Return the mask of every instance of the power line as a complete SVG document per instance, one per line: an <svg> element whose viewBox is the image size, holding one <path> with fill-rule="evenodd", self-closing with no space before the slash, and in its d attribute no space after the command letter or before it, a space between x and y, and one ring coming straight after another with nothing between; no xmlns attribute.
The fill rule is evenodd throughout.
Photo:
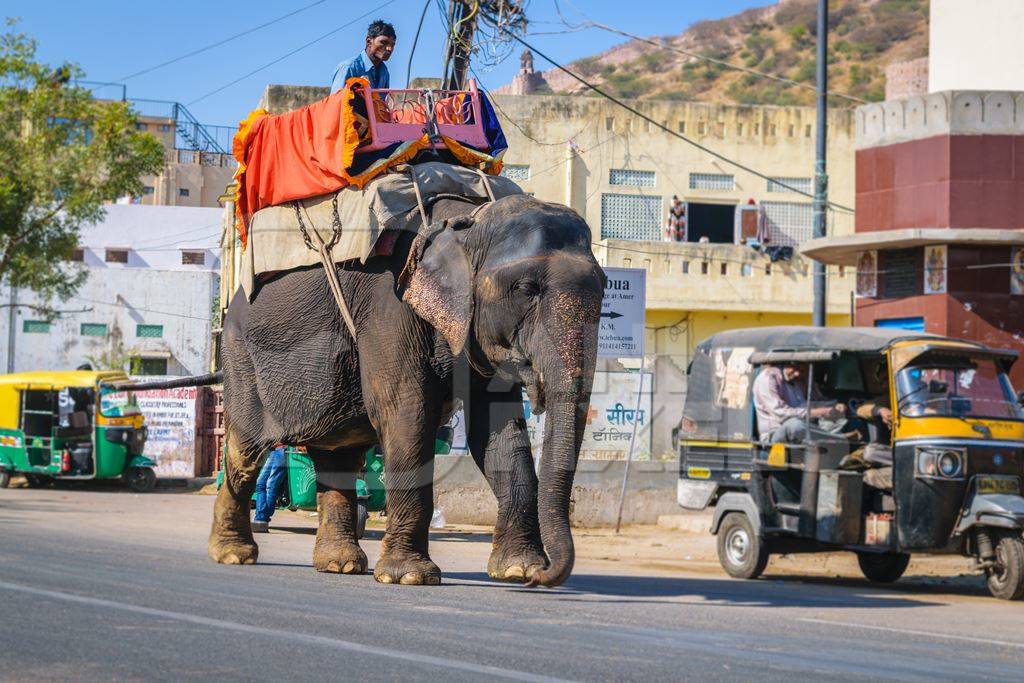
<svg viewBox="0 0 1024 683"><path fill-rule="evenodd" d="M510 37L535 53L557 68L596 93L667 133L724 162L736 168L766 180L770 180L777 185L796 194L813 199L814 195L783 183L777 178L769 176L746 165L734 160L671 129L606 92L560 64L542 52L514 33L507 33ZM854 209L828 201L828 206L849 213L854 213Z"/></svg>
<svg viewBox="0 0 1024 683"><path fill-rule="evenodd" d="M323 4L328 0L317 0L317 1L262 24L203 47L118 79L114 82L122 82L156 70L223 45L234 40L262 29L321 4Z"/></svg>
<svg viewBox="0 0 1024 683"><path fill-rule="evenodd" d="M93 304L119 308L126 308L132 310L187 319L198 320L208 322L212 321L212 314L208 317L194 316L190 315L133 306L126 301L123 303L89 299L75 295L68 298L80 301Z"/></svg>
<svg viewBox="0 0 1024 683"><path fill-rule="evenodd" d="M387 6L393 3L397 0L387 0L387 1L345 23L283 55L266 64L255 69L187 103L187 106L191 106L240 82L259 72L268 68L325 39L361 20L377 12Z"/></svg>
<svg viewBox="0 0 1024 683"><path fill-rule="evenodd" d="M409 88L411 81L411 71L413 59L426 15L432 1L433 0L426 0L421 15L411 49L407 65L407 73L406 88Z"/></svg>

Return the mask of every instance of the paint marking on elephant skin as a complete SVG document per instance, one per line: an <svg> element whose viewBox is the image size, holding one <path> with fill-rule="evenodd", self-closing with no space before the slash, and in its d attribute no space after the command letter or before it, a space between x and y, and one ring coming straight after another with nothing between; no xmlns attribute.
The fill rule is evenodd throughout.
<svg viewBox="0 0 1024 683"><path fill-rule="evenodd" d="M362 656L380 656L412 663L416 665L424 665L519 681L548 682L565 680L470 662L408 652L321 636L267 628L190 614L140 606L109 600L38 588L21 584L0 581L0 589L78 604L115 610L163 619L169 619L211 628L268 637L276 641L287 640L309 645L317 645L356 653Z"/></svg>

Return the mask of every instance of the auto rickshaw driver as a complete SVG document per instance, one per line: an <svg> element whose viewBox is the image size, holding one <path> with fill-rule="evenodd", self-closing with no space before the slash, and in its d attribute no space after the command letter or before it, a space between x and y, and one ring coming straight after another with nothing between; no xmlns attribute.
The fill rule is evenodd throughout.
<svg viewBox="0 0 1024 683"><path fill-rule="evenodd" d="M757 419L758 430L763 443L784 443L799 444L808 441L833 441L842 434L845 427L846 406L836 401L827 400L815 382L810 389L811 403L808 407L808 365L803 363L787 363L782 365L773 365L762 368L753 384L753 396Z"/></svg>

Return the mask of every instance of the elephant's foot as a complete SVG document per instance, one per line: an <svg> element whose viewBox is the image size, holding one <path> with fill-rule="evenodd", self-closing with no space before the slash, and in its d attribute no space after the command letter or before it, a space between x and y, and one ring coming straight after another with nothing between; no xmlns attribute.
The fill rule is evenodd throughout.
<svg viewBox="0 0 1024 683"><path fill-rule="evenodd" d="M494 547L488 562L488 575L494 580L517 583L525 583L548 564L543 553L534 549L526 548L512 550Z"/></svg>
<svg viewBox="0 0 1024 683"><path fill-rule="evenodd" d="M439 585L441 581L441 571L433 561L424 554L391 554L383 555L377 562L374 569L374 579L381 583L391 584L396 583L406 585Z"/></svg>
<svg viewBox="0 0 1024 683"><path fill-rule="evenodd" d="M258 546L253 540L234 535L222 535L213 532L209 540L208 549L209 556L217 563L238 565L247 564L255 564L258 556Z"/></svg>
<svg viewBox="0 0 1024 683"><path fill-rule="evenodd" d="M318 539L315 546L313 556L313 565L317 572L348 574L363 574L367 571L368 561L366 554L356 543L335 541L334 542Z"/></svg>

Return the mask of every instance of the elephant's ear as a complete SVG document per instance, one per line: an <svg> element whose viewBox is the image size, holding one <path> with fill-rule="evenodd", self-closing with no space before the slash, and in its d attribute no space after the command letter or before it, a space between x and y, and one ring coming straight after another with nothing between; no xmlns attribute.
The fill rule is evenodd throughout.
<svg viewBox="0 0 1024 683"><path fill-rule="evenodd" d="M466 343L473 314L473 272L468 255L458 239L451 223L447 222L444 226L432 227L415 239L406 265L399 279L403 300L411 305L418 315L428 322L444 336L454 354L458 355Z"/></svg>

